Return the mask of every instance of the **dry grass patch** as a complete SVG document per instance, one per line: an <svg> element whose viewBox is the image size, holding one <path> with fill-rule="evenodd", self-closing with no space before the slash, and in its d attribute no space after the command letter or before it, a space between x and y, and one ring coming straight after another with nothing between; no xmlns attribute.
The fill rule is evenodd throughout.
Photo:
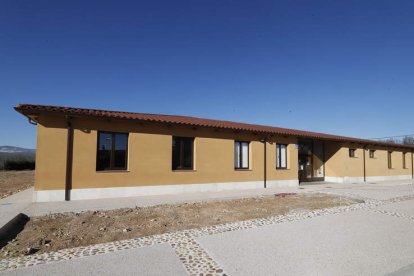
<svg viewBox="0 0 414 276"><path fill-rule="evenodd" d="M351 200L323 194L301 194L295 195L271 196L251 198L171 205L163 205L141 208L132 208L107 211L93 211L78 213L59 214L33 218L27 223L24 230L17 236L15 240L4 247L0 258L23 255L27 253L28 248L32 248L39 253L62 249L127 239L176 231L250 219L286 214L294 210L311 210L353 204Z"/></svg>
<svg viewBox="0 0 414 276"><path fill-rule="evenodd" d="M34 186L34 171L0 171L0 199L11 195Z"/></svg>

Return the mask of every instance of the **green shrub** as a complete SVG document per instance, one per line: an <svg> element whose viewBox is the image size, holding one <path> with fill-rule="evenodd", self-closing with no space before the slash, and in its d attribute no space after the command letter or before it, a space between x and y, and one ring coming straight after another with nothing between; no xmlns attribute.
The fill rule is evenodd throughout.
<svg viewBox="0 0 414 276"><path fill-rule="evenodd" d="M35 168L35 163L34 161L26 160L8 160L4 162L4 170L34 170Z"/></svg>

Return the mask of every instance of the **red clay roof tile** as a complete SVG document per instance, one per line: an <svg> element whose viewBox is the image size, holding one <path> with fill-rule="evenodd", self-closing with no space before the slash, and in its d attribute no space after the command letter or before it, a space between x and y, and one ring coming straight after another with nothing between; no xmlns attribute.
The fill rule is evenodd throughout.
<svg viewBox="0 0 414 276"><path fill-rule="evenodd" d="M202 127L207 127L223 129L229 129L239 131L246 131L260 133L267 135L274 134L292 136L303 138L309 138L345 142L349 142L367 144L409 148L414 150L414 145L404 145L388 143L371 140L335 135L313 132L292 129L268 126L242 123L228 121L207 119L185 116L150 114L114 111L91 109L77 108L57 106L33 105L29 104L19 104L14 109L24 115L33 115L41 113L49 113L73 116L88 116L104 118L112 118L133 120L154 122Z"/></svg>

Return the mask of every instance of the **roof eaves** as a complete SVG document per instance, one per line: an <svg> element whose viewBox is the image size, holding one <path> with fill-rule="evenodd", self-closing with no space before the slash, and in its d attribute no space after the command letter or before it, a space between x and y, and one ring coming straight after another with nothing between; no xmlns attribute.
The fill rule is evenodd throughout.
<svg viewBox="0 0 414 276"><path fill-rule="evenodd" d="M346 142L385 146L392 147L398 147L414 149L414 145L393 144L371 140L349 137L320 133L275 127L234 122L207 119L192 117L169 115L153 114L137 113L118 111L112 111L92 109L86 109L56 106L35 105L27 104L19 104L14 109L20 113L27 117L31 114L35 114L44 113L61 115L62 114L70 116L87 116L103 118L109 118L133 120L181 125L226 129L240 131L249 131L259 133L301 137L341 142Z"/></svg>

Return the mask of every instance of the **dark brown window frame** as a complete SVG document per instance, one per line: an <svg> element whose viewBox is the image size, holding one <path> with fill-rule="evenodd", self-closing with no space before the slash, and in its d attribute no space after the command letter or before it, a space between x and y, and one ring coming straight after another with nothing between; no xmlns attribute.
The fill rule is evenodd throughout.
<svg viewBox="0 0 414 276"><path fill-rule="evenodd" d="M369 156L371 159L375 158L375 151L377 150L369 150Z"/></svg>
<svg viewBox="0 0 414 276"><path fill-rule="evenodd" d="M102 131L98 131L97 138L97 146L96 167L96 171L123 171L127 170L128 166L128 151L129 137L129 133L119 132ZM111 143L110 163L110 167L108 168L102 169L98 169L98 161L99 149L100 135L102 134L109 134L111 135L111 139L112 145ZM127 138L126 143L126 147L125 152L126 150L125 159L125 166L123 167L116 167L114 166L115 160L115 135L118 134L126 135Z"/></svg>
<svg viewBox="0 0 414 276"><path fill-rule="evenodd" d="M388 169L392 169L392 151L388 151L387 160L388 158Z"/></svg>
<svg viewBox="0 0 414 276"><path fill-rule="evenodd" d="M356 158L356 149L354 148L349 148L349 157L354 158Z"/></svg>
<svg viewBox="0 0 414 276"><path fill-rule="evenodd" d="M239 143L239 154L240 166L238 167L236 163L236 160L234 160L234 169L237 170L248 170L250 167L250 143L249 141L245 141L235 140L234 146L234 150L236 150L236 144ZM247 167L243 167L243 166L242 145L243 143L247 143Z"/></svg>
<svg viewBox="0 0 414 276"><path fill-rule="evenodd" d="M190 171L194 170L194 142L195 138L193 137L173 136L172 139L172 170L175 171ZM191 166L189 167L184 166L184 148L183 143L186 141L191 141ZM174 150L173 146L174 142L175 139L180 140L181 145L180 146L179 161L180 165L176 167L174 165Z"/></svg>
<svg viewBox="0 0 414 276"><path fill-rule="evenodd" d="M276 144L276 169L287 169L288 158L288 145L286 144ZM281 164L281 146L285 146L285 166L280 166Z"/></svg>

